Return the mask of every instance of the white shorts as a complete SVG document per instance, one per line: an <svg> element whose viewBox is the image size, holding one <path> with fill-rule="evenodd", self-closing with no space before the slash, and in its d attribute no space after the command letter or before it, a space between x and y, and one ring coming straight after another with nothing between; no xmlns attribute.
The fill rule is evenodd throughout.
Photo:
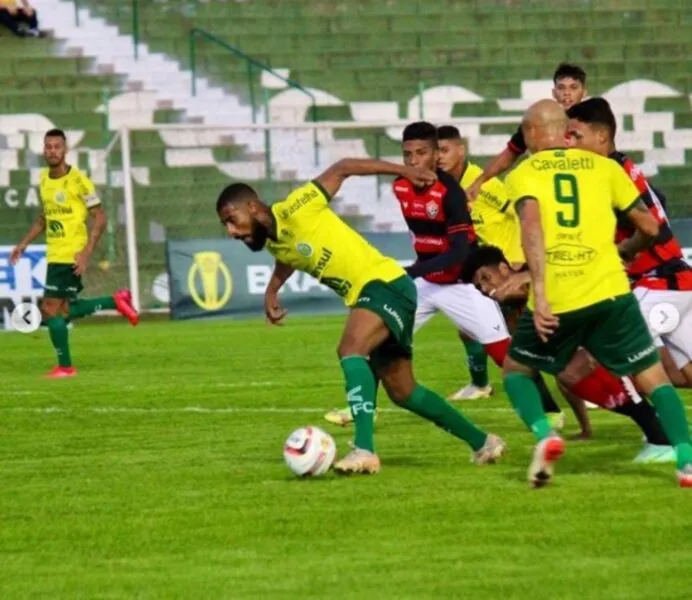
<svg viewBox="0 0 692 600"><path fill-rule="evenodd" d="M454 284L446 285L431 283L418 277L415 281L418 293L418 306L415 316L414 333L439 311L449 318L459 330L471 338L483 344L489 344L503 340L509 337L504 317L498 304L478 291L476 287L470 284Z"/></svg>
<svg viewBox="0 0 692 600"><path fill-rule="evenodd" d="M676 365L680 369L692 361L692 291L658 290L652 290L644 288L634 288L634 294L637 299L652 336L658 347L665 346L670 353ZM680 321L675 328L669 332L662 333L661 328L666 326L665 321L676 318L676 314ZM675 308L659 306L663 304L671 305ZM658 305L660 309L654 310Z"/></svg>

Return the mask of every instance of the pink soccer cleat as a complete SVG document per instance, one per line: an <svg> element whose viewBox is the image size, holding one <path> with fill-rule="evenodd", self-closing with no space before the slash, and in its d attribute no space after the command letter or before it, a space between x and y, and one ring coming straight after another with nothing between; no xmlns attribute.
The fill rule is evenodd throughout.
<svg viewBox="0 0 692 600"><path fill-rule="evenodd" d="M75 377L77 374L77 369L74 367L67 367L55 366L50 372L46 374L46 377L50 379L57 379Z"/></svg>
<svg viewBox="0 0 692 600"><path fill-rule="evenodd" d="M116 305L116 310L123 316L128 319L132 326L136 326L139 321L139 315L138 313L132 304L132 299L131 292L125 288L116 292L112 295Z"/></svg>

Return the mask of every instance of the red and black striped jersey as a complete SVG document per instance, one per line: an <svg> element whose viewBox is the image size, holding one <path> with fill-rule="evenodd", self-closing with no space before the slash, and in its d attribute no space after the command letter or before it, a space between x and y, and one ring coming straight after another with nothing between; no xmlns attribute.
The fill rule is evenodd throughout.
<svg viewBox="0 0 692 600"><path fill-rule="evenodd" d="M443 171L437 170L438 181L422 190L415 188L411 182L400 177L393 182L393 191L400 204L402 212L411 235L417 260L413 268L414 272L408 271L413 276L421 276L432 283L449 284L459 282L465 254L476 239L465 194L455 179ZM459 250L459 254L454 253L455 248Z"/></svg>
<svg viewBox="0 0 692 600"><path fill-rule="evenodd" d="M615 152L609 156L621 165L635 184L641 194L641 198L659 225L659 232L652 247L642 251L627 265L627 273L634 287L644 287L654 289L671 289L692 290L692 268L684 261L682 249L671 228L664 206L665 200L662 194L651 186L644 175L634 162L623 153ZM626 218L619 216L615 242L619 242L632 236L635 230Z"/></svg>

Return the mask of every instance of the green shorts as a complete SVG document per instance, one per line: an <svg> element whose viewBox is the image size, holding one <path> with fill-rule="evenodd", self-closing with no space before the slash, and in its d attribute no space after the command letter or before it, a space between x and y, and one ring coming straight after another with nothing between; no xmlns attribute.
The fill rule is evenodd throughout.
<svg viewBox="0 0 692 600"><path fill-rule="evenodd" d="M352 308L358 308L370 310L380 316L388 327L390 334L389 338L372 352L370 356L371 363L375 369L384 366L400 358L411 358L414 321L417 305L417 289L412 279L406 275L389 282L378 280L372 281L365 285Z"/></svg>
<svg viewBox="0 0 692 600"><path fill-rule="evenodd" d="M532 312L527 309L521 317L513 336L509 354L516 362L556 375L563 370L578 348L582 346L592 354L597 361L614 374L621 376L639 373L653 365L659 360L658 353L634 294L629 293L622 296L602 301L594 305L559 315L559 326L546 343L541 341L534 327Z"/></svg>
<svg viewBox="0 0 692 600"><path fill-rule="evenodd" d="M73 299L82 291L83 287L81 277L73 273L74 265L68 264L48 263L47 270L44 297L50 298Z"/></svg>

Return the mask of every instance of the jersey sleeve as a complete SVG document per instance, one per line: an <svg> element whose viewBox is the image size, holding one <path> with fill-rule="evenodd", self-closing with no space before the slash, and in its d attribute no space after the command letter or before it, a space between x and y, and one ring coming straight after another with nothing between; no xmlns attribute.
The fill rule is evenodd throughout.
<svg viewBox="0 0 692 600"><path fill-rule="evenodd" d="M307 218L314 215L327 208L330 200L329 196L319 183L315 181L311 181L296 189L289 194L287 198L272 205L272 210L282 219L286 220L296 218Z"/></svg>
<svg viewBox="0 0 692 600"><path fill-rule="evenodd" d="M448 187L444 200L447 234L466 233L472 228L472 220L466 196L463 190L457 185L453 185Z"/></svg>
<svg viewBox="0 0 692 600"><path fill-rule="evenodd" d="M507 213L511 203L508 199L507 192L505 185L499 178L492 178L481 186L481 194L487 194L490 203L503 213Z"/></svg>
<svg viewBox="0 0 692 600"><path fill-rule="evenodd" d="M93 208L101 204L100 198L92 181L84 174L79 172L77 182L79 197L89 209Z"/></svg>
<svg viewBox="0 0 692 600"><path fill-rule="evenodd" d="M611 185L613 208L616 212L626 213L637 203L641 195L639 190L631 178L617 163L610 161L609 167L611 170Z"/></svg>
<svg viewBox="0 0 692 600"><path fill-rule="evenodd" d="M508 143L507 148L512 152L517 155L521 155L525 153L527 149L522 130L520 126L517 131L513 134Z"/></svg>

